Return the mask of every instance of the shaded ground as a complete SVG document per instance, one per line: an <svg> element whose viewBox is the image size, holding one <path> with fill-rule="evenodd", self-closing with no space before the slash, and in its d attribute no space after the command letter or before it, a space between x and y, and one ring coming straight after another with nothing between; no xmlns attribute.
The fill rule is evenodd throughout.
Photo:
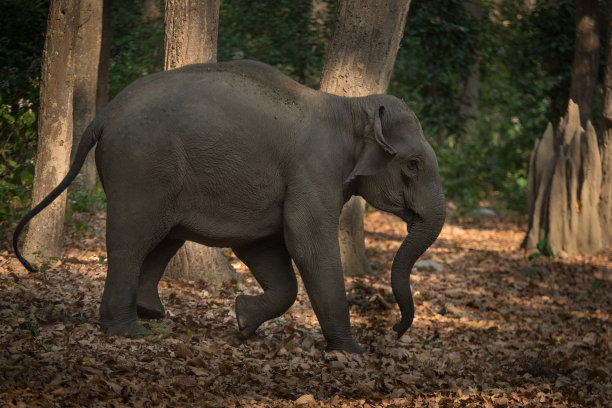
<svg viewBox="0 0 612 408"><path fill-rule="evenodd" d="M104 215L75 214L66 234L66 252L61 262L52 262L47 272L29 276L6 249L0 249L0 407L70 406L115 407L178 406L261 407L308 406L362 407L409 406L432 407L562 407L569 406L608 407L612 400L612 250L593 256L531 261L518 248L524 233L515 225L495 220L452 220L445 226L439 239L423 258L435 260L445 268L442 272L415 270L412 277L416 308L415 323L399 341L390 328L400 317L389 287L389 268L406 226L388 214L368 213L366 219L368 255L378 268L374 277L346 280L351 307L354 334L367 351L362 357L323 352L324 341L302 285L295 306L284 316L262 326L255 338L244 343L238 340L233 306L236 294L259 292L254 280L237 260L233 263L241 273L239 283L217 288L202 282L163 281L159 290L168 313L165 319L148 323L154 334L142 339L114 338L98 332L98 307L105 279Z"/></svg>

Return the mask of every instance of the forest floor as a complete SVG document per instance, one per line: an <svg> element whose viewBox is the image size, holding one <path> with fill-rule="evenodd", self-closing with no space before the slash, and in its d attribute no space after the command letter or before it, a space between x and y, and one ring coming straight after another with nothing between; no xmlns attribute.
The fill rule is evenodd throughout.
<svg viewBox="0 0 612 408"><path fill-rule="evenodd" d="M532 260L519 248L524 232L520 226L497 219L449 219L435 245L421 258L434 260L443 267L442 271L415 269L411 277L416 309L414 324L400 340L391 329L400 312L392 302L389 274L392 259L405 233L405 225L393 216L375 212L366 215L366 245L370 259L377 267L373 277L346 278L354 335L367 351L361 356L324 352L325 342L301 282L298 300L286 315L263 325L255 337L244 342L238 340L233 301L238 293L258 293L257 284L241 262L231 259L240 276L235 283L217 287L205 283L165 279L160 284L161 297L167 311L166 318L146 323L153 334L139 339L113 337L99 332L98 309L105 278L104 214L75 214L66 231L64 256L43 273L28 274L7 248L0 248L0 407L165 407L310 407L609 407L612 403L612 250L594 255Z"/></svg>

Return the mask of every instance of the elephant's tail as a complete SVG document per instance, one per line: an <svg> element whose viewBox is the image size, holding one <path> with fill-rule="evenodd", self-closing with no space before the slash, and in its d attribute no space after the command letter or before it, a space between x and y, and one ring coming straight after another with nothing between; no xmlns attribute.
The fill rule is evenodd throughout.
<svg viewBox="0 0 612 408"><path fill-rule="evenodd" d="M98 117L91 122L85 131L78 146L76 154L67 174L57 187L56 187L39 203L34 207L24 216L15 229L13 236L13 249L17 258L29 272L38 272L22 255L19 250L18 245L19 237L25 225L67 189L67 188L76 177L83 165L89 152L98 142L102 133L102 127Z"/></svg>

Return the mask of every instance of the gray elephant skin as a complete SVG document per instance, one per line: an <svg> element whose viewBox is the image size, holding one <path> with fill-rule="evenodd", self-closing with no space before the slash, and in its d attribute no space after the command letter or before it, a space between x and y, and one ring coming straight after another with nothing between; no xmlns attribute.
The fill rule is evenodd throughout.
<svg viewBox="0 0 612 408"><path fill-rule="evenodd" d="M401 321L393 327L400 337L412 324L414 309L410 286L410 273L415 261L437 238L445 220L445 203L435 153L425 139L418 119L402 100L388 95L348 98L331 95L302 86L268 65L252 61L235 61L212 64L196 64L143 77L125 88L87 128L78 147L75 159L63 181L18 224L13 241L16 255L28 270L35 270L18 251L18 236L27 222L64 191L78 173L89 150L96 146L96 166L107 197L107 232L108 270L100 308L101 329L109 334L137 336L147 332L137 319L163 317L165 313L156 288L170 259L187 239L209 246L230 247L249 268L264 291L258 296L239 295L236 299L236 314L241 337L250 337L262 323L285 313L297 297L297 283L291 260L296 264L328 345L327 349L359 353L364 351L352 337L338 241L338 219L344 203L356 194L378 209L397 215L407 223L408 233L394 258L391 274L392 289L401 311Z"/></svg>

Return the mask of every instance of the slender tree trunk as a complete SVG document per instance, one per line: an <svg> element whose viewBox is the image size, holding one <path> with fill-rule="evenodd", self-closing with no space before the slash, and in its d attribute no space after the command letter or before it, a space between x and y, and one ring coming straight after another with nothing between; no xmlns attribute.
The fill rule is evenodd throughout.
<svg viewBox="0 0 612 408"><path fill-rule="evenodd" d="M525 0L524 5L527 12L531 13L534 9L536 5L536 0Z"/></svg>
<svg viewBox="0 0 612 408"><path fill-rule="evenodd" d="M159 0L145 0L144 5L144 21L147 22L155 20L161 16L161 11L159 5Z"/></svg>
<svg viewBox="0 0 612 408"><path fill-rule="evenodd" d="M479 91L480 72L478 59L476 59L471 65L467 74L464 79L464 86L460 96L460 103L459 112L461 116L466 119L466 122L469 128L473 126L478 115ZM477 21L481 18L482 8L480 0L463 0L463 6L467 13L473 22Z"/></svg>
<svg viewBox="0 0 612 408"><path fill-rule="evenodd" d="M73 159L82 135L86 128L96 115L96 103L101 46L103 22L103 2L99 0L81 0L80 5L79 22L74 55L74 67L75 73L73 103L73 147L71 157ZM97 176L95 165L93 150L89 154L79 174L70 187L70 191L81 191L92 192L95 187Z"/></svg>
<svg viewBox="0 0 612 408"><path fill-rule="evenodd" d="M220 0L166 0L165 13L165 69L167 70L194 63L212 62L216 61L219 12ZM202 279L208 282L219 283L231 280L235 275L233 268L220 249L216 248L210 248L191 242L186 242L170 262L166 269L166 276L195 280Z"/></svg>
<svg viewBox="0 0 612 408"><path fill-rule="evenodd" d="M324 51L328 48L329 38L331 30L327 23L329 19L331 5L329 0L311 0L310 5L310 20L309 29L312 40L311 49L314 54L319 54L320 50L322 55L324 55ZM308 72L303 74L305 85L315 88L319 85L321 75L317 68L308 70Z"/></svg>
<svg viewBox="0 0 612 408"><path fill-rule="evenodd" d="M53 188L57 186L68 170L72 139L73 60L74 47L80 7L69 0L51 0L49 10L45 43L41 62L40 103L38 122L38 141L32 199L33 206L42 200ZM24 256L33 260L32 253L44 258L61 256L66 198L65 192L30 222L23 248Z"/></svg>
<svg viewBox="0 0 612 408"><path fill-rule="evenodd" d="M98 71L98 80L96 94L96 113L100 113L108 103L109 95L109 85L110 67L112 36L112 29L111 25L112 19L112 0L103 0L102 33L101 43L100 60Z"/></svg>
<svg viewBox="0 0 612 408"><path fill-rule="evenodd" d="M335 26L330 43L322 76L320 89L325 92L345 96L354 97L385 93L388 85L404 28L410 0L394 0L376 3L366 0L339 0ZM346 275L352 276L370 273L370 265L365 253L363 225L365 202L359 197L354 197L345 205L340 218L339 239L343 268Z"/></svg>
<svg viewBox="0 0 612 408"><path fill-rule="evenodd" d="M574 57L570 90L570 99L574 101L579 107L580 113L580 120L583 127L586 127L586 122L590 120L592 123L592 110L594 93L597 81L599 58L599 39L598 16L598 0L576 0L576 39L574 51Z"/></svg>
<svg viewBox="0 0 612 408"><path fill-rule="evenodd" d="M612 247L612 15L609 16L608 39L608 45L606 55L606 62L604 80L604 95L599 143L602 166L602 180L599 212L603 234L603 244L607 247ZM610 9L612 12L612 1L610 1Z"/></svg>

